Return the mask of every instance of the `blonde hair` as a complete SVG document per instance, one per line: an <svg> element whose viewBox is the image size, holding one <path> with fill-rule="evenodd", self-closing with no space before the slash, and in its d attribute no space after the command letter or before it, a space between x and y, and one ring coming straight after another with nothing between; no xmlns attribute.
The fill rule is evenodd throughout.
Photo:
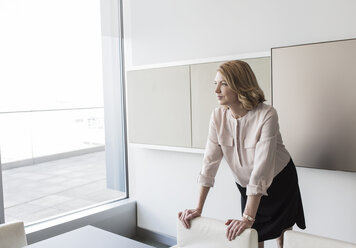
<svg viewBox="0 0 356 248"><path fill-rule="evenodd" d="M234 61L229 61L219 66L218 70L222 75L225 79L228 85L237 95L239 100L242 104L243 108L247 110L251 110L257 106L261 102L266 101L262 90L259 86L256 79L255 75L250 67L248 63L240 60L232 60Z"/></svg>

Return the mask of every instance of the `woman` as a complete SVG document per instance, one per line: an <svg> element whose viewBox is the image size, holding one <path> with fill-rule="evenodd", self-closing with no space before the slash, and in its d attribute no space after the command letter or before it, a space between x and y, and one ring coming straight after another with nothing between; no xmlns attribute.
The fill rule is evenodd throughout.
<svg viewBox="0 0 356 248"><path fill-rule="evenodd" d="M288 152L283 144L279 128L277 112L272 106L263 103L265 100L263 91L259 87L255 76L249 65L245 62L236 60L227 62L221 65L218 70L215 79L216 88L215 92L219 102L223 107L216 108L211 115L208 138L201 171L198 181L201 186L199 201L196 209L190 209L179 213L179 218L186 228L190 228L190 220L201 215L206 197L210 189L214 184L214 179L223 156L229 165L241 195L241 206L242 216L240 220L232 219L226 220L227 230L226 236L230 241L234 239L247 228L252 227L258 231L259 247L263 247L265 240L277 238L278 247L283 248L283 232L291 228L296 223L300 228L305 229L305 224L303 208L298 184L298 180L295 166Z"/></svg>

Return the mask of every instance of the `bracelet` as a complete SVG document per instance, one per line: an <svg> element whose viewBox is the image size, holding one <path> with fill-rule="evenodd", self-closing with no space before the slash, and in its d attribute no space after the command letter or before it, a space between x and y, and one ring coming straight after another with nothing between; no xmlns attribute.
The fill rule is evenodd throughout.
<svg viewBox="0 0 356 248"><path fill-rule="evenodd" d="M247 219L249 221L253 222L256 220L254 218L246 214L243 214L243 218Z"/></svg>

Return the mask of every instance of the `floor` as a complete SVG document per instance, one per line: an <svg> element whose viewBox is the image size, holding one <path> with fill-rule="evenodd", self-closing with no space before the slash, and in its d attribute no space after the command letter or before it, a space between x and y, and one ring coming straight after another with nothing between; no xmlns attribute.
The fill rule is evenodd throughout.
<svg viewBox="0 0 356 248"><path fill-rule="evenodd" d="M6 221L22 220L27 224L36 221L75 210L105 201L124 197L126 193L106 188L105 152L102 151L59 160L11 169L3 170L4 203L5 207L5 217Z"/></svg>
<svg viewBox="0 0 356 248"><path fill-rule="evenodd" d="M138 237L139 236L132 238L135 240L146 244L157 248L166 248L171 247L158 242L150 240L146 238Z"/></svg>

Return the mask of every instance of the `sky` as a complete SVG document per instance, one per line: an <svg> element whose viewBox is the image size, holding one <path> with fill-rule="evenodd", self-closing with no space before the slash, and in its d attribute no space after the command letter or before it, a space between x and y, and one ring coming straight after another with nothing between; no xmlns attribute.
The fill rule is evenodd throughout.
<svg viewBox="0 0 356 248"><path fill-rule="evenodd" d="M0 0L0 112L24 111L29 110L74 108L93 107L103 107L103 101L100 14L100 0L87 1L83 0L72 1L68 0L33 0L29 1L23 0Z"/></svg>

